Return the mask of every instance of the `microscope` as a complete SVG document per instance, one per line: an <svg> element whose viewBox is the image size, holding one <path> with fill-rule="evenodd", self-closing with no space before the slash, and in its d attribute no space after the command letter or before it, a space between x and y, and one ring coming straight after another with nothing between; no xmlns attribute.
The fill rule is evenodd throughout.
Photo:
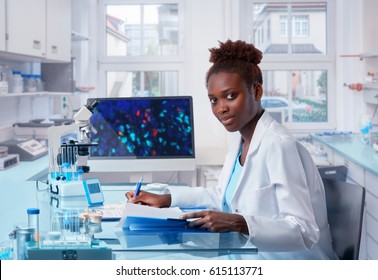
<svg viewBox="0 0 378 280"><path fill-rule="evenodd" d="M89 104L82 107L74 114L74 124L51 127L48 130L49 160L49 185L51 194L60 197L70 197L85 196L85 183L82 179L82 175L89 172L90 168L87 165L87 157L89 154L90 147L98 145L90 141L90 133L97 133L90 123L90 119L93 113L93 109L100 103L97 99L93 99Z"/></svg>

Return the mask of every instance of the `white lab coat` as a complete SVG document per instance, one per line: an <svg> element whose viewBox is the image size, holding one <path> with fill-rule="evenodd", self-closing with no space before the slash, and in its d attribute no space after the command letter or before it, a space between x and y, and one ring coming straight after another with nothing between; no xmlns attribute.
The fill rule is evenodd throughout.
<svg viewBox="0 0 378 280"><path fill-rule="evenodd" d="M239 180L235 193L231 201L232 212L242 215L246 220L249 231L249 240L257 246L260 251L280 252L299 251L305 252L311 250L311 258L334 258L326 211L324 187L316 166L307 150L289 133L287 129L272 119L268 113L264 112L257 124ZM241 138L240 134L236 133L235 138L231 144L219 179L217 187L177 188L169 188L172 198L172 206L204 206L218 210L222 209L223 196L232 171L234 162L240 148Z"/></svg>

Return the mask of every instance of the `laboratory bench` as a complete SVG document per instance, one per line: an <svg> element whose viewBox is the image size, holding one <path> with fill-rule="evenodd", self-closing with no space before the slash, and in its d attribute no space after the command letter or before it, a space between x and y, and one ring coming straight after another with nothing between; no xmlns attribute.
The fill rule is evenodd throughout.
<svg viewBox="0 0 378 280"><path fill-rule="evenodd" d="M119 221L101 221L101 223L87 223L84 228L86 232L90 234L92 240L99 241L97 254L82 247L78 247L76 252L73 247L68 247L66 257L85 256L95 255L100 259L102 251L107 256L110 248L112 259L118 260L134 259L153 260L188 260L197 259L228 260L243 259L247 260L276 259L316 259L313 251L299 252L263 252L249 242L246 236L235 232L221 233L214 233L194 230L182 231L177 230L169 231L153 231L133 233L123 229L117 225ZM45 176L48 160L46 156L31 162L22 162L17 166L0 173L2 197L0 206L2 211L0 218L0 241L9 240L8 234L14 230L15 226L27 225L27 208L35 207L40 209L39 222L39 231L42 240L54 232L56 224L62 225L60 217L66 213L77 217L76 213L81 213L89 208L85 197L75 197L62 198L51 195L47 184L34 179ZM135 189L135 184L120 184L116 185L103 185L103 192L106 204L125 202L125 192ZM44 252L38 251L40 247L31 248L30 254L35 258L50 259L59 256L63 257L62 252L52 251ZM81 244L87 242L88 239L80 240ZM74 221L71 228L77 228ZM80 230L84 227L80 223Z"/></svg>
<svg viewBox="0 0 378 280"><path fill-rule="evenodd" d="M315 134L311 134L312 144L322 151L326 161L333 165L343 165L348 168L347 177L347 181L358 184L365 187L366 191L364 220L360 251L360 259L378 259L378 153L369 145L363 144L359 134Z"/></svg>
<svg viewBox="0 0 378 280"><path fill-rule="evenodd" d="M226 259L242 257L248 258L256 256L258 249L252 244L248 245L247 238L237 233L228 233L224 234L204 232L179 232L175 231L167 232L150 232L142 234L129 234L121 227L117 227L117 221L103 221L99 223L87 223L86 228L90 233L91 239L98 240L101 246L95 251L85 251L83 244L87 245L87 239L80 240L80 245L77 249L79 254L93 254L101 258L102 249L111 249L113 259L207 259ZM85 197L59 197L51 195L48 185L43 180L38 182L38 178L45 177L48 164L48 157L43 157L30 162L23 162L7 170L0 172L1 192L4 194L0 196L0 205L2 213L0 217L0 242L9 242L9 234L18 226L26 226L28 221L27 208L39 208L39 231L42 240L52 232L55 225L56 218L67 213L71 215L88 210L88 204ZM126 202L125 191L134 190L135 184L125 183L125 184L102 185L105 204L114 204ZM37 258L43 258L56 257L57 251L42 252L35 247L30 254ZM150 191L158 191L155 187ZM67 248L75 251L73 247ZM105 256L107 252L103 251Z"/></svg>
<svg viewBox="0 0 378 280"><path fill-rule="evenodd" d="M278 253L274 252L261 252L253 244L249 244L243 235L236 233L221 234L215 233L171 232L170 234L155 232L137 235L130 235L121 228L116 226L117 222L102 222L100 232L94 232L94 237L99 240L112 250L114 259L256 259L311 259L311 252ZM27 208L35 207L40 209L40 230L42 234L51 230L51 219L54 213L66 207L70 208L72 201L51 196L44 182L40 182L37 178L45 176L49 158L46 156L30 162L21 162L16 166L0 172L0 189L3 195L0 196L0 205L2 213L0 217L0 241L7 240L10 232L18 225L27 225ZM378 154L370 147L359 142L358 135L342 135L326 136L312 133L311 138L314 146L323 151L323 162L336 165L346 165L348 169L348 180L366 187L366 204L360 254L360 259L378 259ZM134 189L134 184L123 184L119 185L103 185L105 203L116 203L125 201L125 192ZM86 201L81 200L79 209L87 209Z"/></svg>

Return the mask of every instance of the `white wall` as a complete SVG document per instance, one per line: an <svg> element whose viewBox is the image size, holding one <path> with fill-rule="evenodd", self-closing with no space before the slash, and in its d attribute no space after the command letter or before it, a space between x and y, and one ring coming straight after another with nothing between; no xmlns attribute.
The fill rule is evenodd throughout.
<svg viewBox="0 0 378 280"><path fill-rule="evenodd" d="M207 95L207 90L205 84L205 79L206 73L211 65L209 62L210 48L219 46L219 41L224 41L228 39L239 40L239 1L225 0L192 0L190 1L185 1L185 46L186 50L185 59L185 84L186 94L193 95L195 119L195 130L197 157L197 162L202 162L202 158L206 157L205 163L218 163L223 162L223 158L227 148L230 135L213 115Z"/></svg>
<svg viewBox="0 0 378 280"><path fill-rule="evenodd" d="M187 51L185 55L185 94L193 95L195 119L195 130L196 144L197 148L205 147L209 148L220 147L225 147L226 137L225 131L223 127L215 118L212 113L205 85L205 76L208 69L211 65L209 62L209 48L214 47L218 45L218 40L222 41L232 35L227 33L224 27L224 19L231 16L224 9L224 1L214 0L203 1L201 0L193 0L191 1L185 1L185 20L186 26L184 42Z"/></svg>
<svg viewBox="0 0 378 280"><path fill-rule="evenodd" d="M336 41L337 45L336 80L337 98L336 98L337 122L337 130L351 130L354 132L359 132L358 122L360 116L367 113L372 116L375 106L364 102L363 97L363 92L351 90L347 87L342 84L360 83L364 82L368 71L377 71L378 67L378 59L368 59L360 60L359 57L339 57L342 55L360 55L358 54L374 51L378 51L378 38L375 30L378 25L378 18L376 14L378 10L378 1L374 0L337 0L337 26ZM378 123L378 116L376 116L372 123Z"/></svg>
<svg viewBox="0 0 378 280"><path fill-rule="evenodd" d="M344 82L346 84L361 82L363 76L362 69L362 64L358 57L348 57L340 58L340 55L360 54L363 50L361 27L362 15L362 2L353 0L337 1L337 29L336 36L337 52L336 75L337 79L336 84L336 96L337 124L337 129L342 130L348 130L357 131L358 124L355 116L359 116L363 110L364 105L361 97L362 93L350 90L348 87L343 86Z"/></svg>

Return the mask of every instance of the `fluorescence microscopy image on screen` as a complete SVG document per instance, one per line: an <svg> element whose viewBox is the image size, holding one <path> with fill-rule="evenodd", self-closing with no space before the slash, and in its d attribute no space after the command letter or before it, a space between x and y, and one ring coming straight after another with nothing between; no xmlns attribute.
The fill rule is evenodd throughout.
<svg viewBox="0 0 378 280"><path fill-rule="evenodd" d="M191 97L178 96L174 97L168 97L112 98L99 98L99 104L95 107L90 122L97 131L97 133L91 135L91 140L99 145L91 148L91 157L110 157L114 158L118 157L123 158L127 157L144 158L168 158L177 157L179 158L194 157L194 141L193 126L192 101Z"/></svg>

